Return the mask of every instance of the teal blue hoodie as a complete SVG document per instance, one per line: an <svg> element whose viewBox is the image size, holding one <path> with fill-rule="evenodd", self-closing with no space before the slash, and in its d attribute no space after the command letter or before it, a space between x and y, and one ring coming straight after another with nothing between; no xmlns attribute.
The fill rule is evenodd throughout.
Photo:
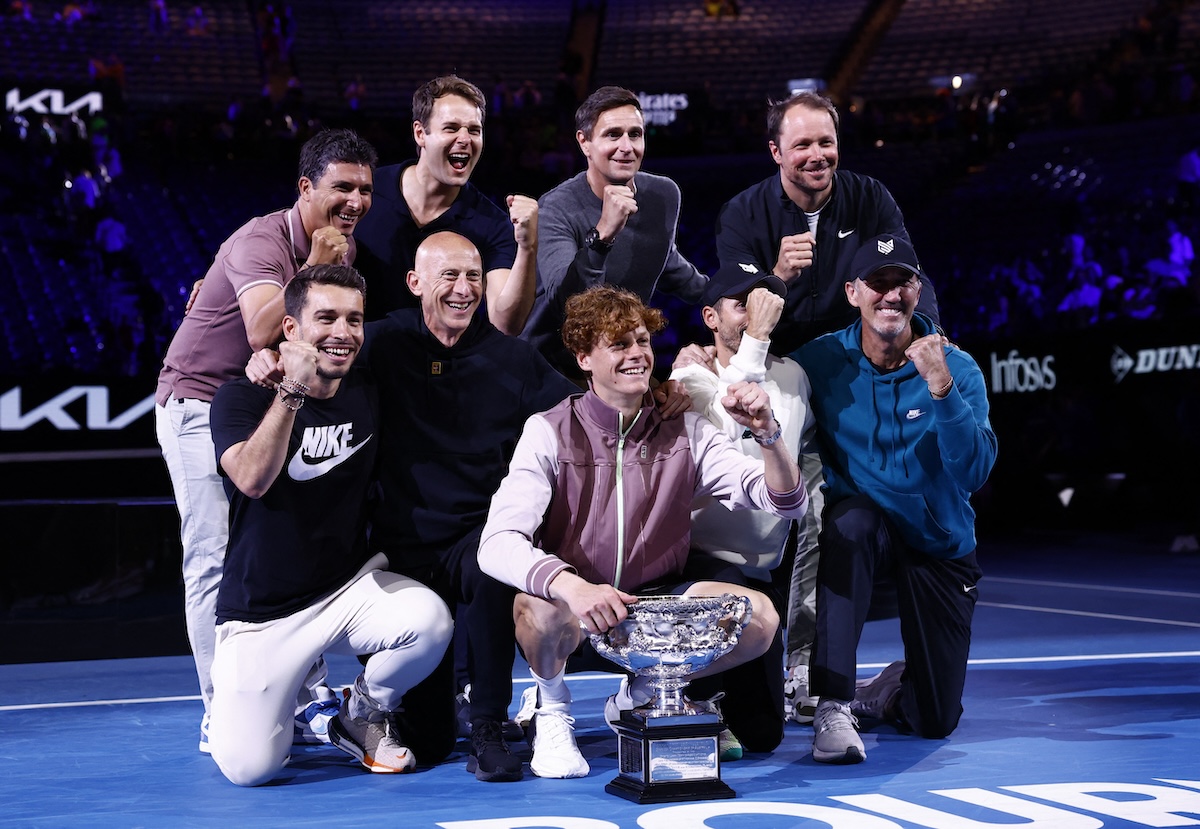
<svg viewBox="0 0 1200 829"><path fill-rule="evenodd" d="M927 384L910 361L893 372L880 372L861 352L861 320L845 329L821 336L797 350L792 356L805 369L812 386L811 407L817 423L819 448L825 467L826 503L831 505L852 495L864 494L883 509L908 545L935 558L950 559L968 554L976 547L974 512L968 498L984 484L996 459L996 437L989 423L985 378L974 359L960 349L946 347L946 360L955 383L945 399L933 400ZM918 313L912 322L916 338L935 331L930 319Z"/></svg>

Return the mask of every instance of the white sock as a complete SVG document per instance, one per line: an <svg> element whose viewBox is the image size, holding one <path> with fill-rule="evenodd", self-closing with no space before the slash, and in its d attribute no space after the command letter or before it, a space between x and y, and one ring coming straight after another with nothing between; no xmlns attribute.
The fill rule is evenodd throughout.
<svg viewBox="0 0 1200 829"><path fill-rule="evenodd" d="M530 673L539 688L539 707L544 708L550 706L560 706L569 707L572 700L570 690L564 681L565 671L565 665L556 675L548 679L541 677L531 669Z"/></svg>

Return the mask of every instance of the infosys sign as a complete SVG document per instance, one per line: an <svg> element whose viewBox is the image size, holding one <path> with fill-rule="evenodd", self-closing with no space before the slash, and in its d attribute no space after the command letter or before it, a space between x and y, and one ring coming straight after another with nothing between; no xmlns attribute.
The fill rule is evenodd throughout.
<svg viewBox="0 0 1200 829"><path fill-rule="evenodd" d="M1055 360L1054 355L1038 356L1024 356L1015 348L1002 357L993 351L990 356L991 380L991 393L1023 393L1054 389L1057 383L1057 377L1054 366Z"/></svg>

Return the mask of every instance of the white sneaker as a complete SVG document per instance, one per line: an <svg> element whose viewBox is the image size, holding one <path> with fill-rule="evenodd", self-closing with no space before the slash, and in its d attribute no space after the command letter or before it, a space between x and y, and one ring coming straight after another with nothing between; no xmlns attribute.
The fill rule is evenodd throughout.
<svg viewBox="0 0 1200 829"><path fill-rule="evenodd" d="M340 699L311 701L304 709L297 711L294 724L293 745L316 745L329 743L329 722L338 715L340 708Z"/></svg>
<svg viewBox="0 0 1200 829"><path fill-rule="evenodd" d="M520 705L517 713L513 719L517 724L523 728L529 726L537 709L537 696L538 690L536 684L527 687L522 693L520 701Z"/></svg>
<svg viewBox="0 0 1200 829"><path fill-rule="evenodd" d="M209 742L210 716L207 711L203 716L200 727L199 752L206 754L211 754L211 750Z"/></svg>
<svg viewBox="0 0 1200 829"><path fill-rule="evenodd" d="M629 711L648 705L654 701L653 697L647 694L639 693L640 701L634 697L634 690L628 678L622 676L618 691L607 698L604 710L605 720L613 732L617 733L614 723L620 721L622 712Z"/></svg>
<svg viewBox="0 0 1200 829"><path fill-rule="evenodd" d="M529 768L539 777L557 779L583 777L590 773L589 765L578 749L573 731L574 718L570 716L568 706L554 706L537 708L531 723L533 756Z"/></svg>
<svg viewBox="0 0 1200 829"><path fill-rule="evenodd" d="M807 665L789 667L784 684L784 706L785 722L794 722L802 725L812 723L819 698L809 695L808 690L809 669Z"/></svg>

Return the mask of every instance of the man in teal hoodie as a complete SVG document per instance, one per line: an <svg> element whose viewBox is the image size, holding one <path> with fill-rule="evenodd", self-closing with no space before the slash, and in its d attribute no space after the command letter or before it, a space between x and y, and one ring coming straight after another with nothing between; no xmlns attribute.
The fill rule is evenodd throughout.
<svg viewBox="0 0 1200 829"><path fill-rule="evenodd" d="M913 247L900 237L885 234L867 241L854 257L844 289L861 318L846 328L812 340L792 355L808 373L827 490L817 591L817 632L810 677L810 693L821 698L814 722L813 759L831 763L858 763L866 757L857 729L860 721L885 721L929 739L945 738L958 725L980 569L976 563L974 517L969 497L985 483L996 458L996 438L989 422L985 379L975 360L950 344L929 318L915 311L922 287ZM871 601L873 585L880 581L895 583L905 657L872 679L856 683L856 650Z"/></svg>

